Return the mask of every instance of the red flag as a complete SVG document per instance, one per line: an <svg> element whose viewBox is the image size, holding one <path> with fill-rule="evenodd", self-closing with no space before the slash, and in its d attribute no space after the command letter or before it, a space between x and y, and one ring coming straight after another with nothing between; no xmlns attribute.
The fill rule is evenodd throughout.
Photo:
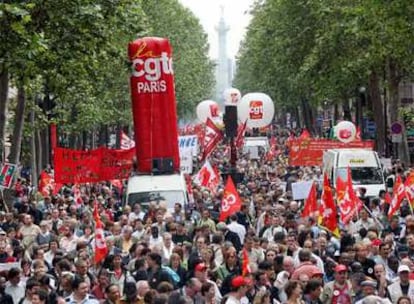
<svg viewBox="0 0 414 304"><path fill-rule="evenodd" d="M386 191L384 199L385 203L390 204L391 204L392 200L390 193L387 191Z"/></svg>
<svg viewBox="0 0 414 304"><path fill-rule="evenodd" d="M122 130L121 132L121 136L120 145L121 150L127 150L131 149L135 147L135 141L127 136Z"/></svg>
<svg viewBox="0 0 414 304"><path fill-rule="evenodd" d="M345 194L343 200L339 203L340 215L341 219L344 224L348 224L356 212L362 207L362 203L358 197L357 197L353 188L351 172L351 170L348 166L347 181Z"/></svg>
<svg viewBox="0 0 414 304"><path fill-rule="evenodd" d="M222 139L223 138L223 134L221 130L216 126L210 118L208 118L206 123L205 130L203 146L203 153L201 161L204 161L211 153Z"/></svg>
<svg viewBox="0 0 414 304"><path fill-rule="evenodd" d="M249 258L247 250L244 247L243 250L243 255L242 260L243 258L242 265L242 276L246 276L251 273L251 270L249 264Z"/></svg>
<svg viewBox="0 0 414 304"><path fill-rule="evenodd" d="M243 146L243 142L244 136L246 130L247 124L247 119L244 123L238 126L237 135L236 134L235 144L237 148L241 148Z"/></svg>
<svg viewBox="0 0 414 304"><path fill-rule="evenodd" d="M300 136L299 135L299 139L309 139L311 137L310 134L307 129L303 129L303 130Z"/></svg>
<svg viewBox="0 0 414 304"><path fill-rule="evenodd" d="M338 202L342 201L345 195L346 187L347 184L338 176L336 180L336 194L337 200Z"/></svg>
<svg viewBox="0 0 414 304"><path fill-rule="evenodd" d="M402 201L405 197L406 195L405 186L402 182L402 180L400 175L398 175L395 182L392 200L390 206L388 213L388 218L390 219L400 208Z"/></svg>
<svg viewBox="0 0 414 304"><path fill-rule="evenodd" d="M414 202L414 172L411 172L408 176L404 184L405 186L406 195L407 199L412 206Z"/></svg>
<svg viewBox="0 0 414 304"><path fill-rule="evenodd" d="M228 176L228 177L221 205L221 210L220 214L219 221L225 221L230 215L240 211L241 207L241 200L231 177L232 176Z"/></svg>
<svg viewBox="0 0 414 304"><path fill-rule="evenodd" d="M323 189L321 200L321 204L319 208L320 213L319 220L319 225L323 226L333 233L337 237L339 236L339 232L337 218L337 210L334 202L332 190L330 186L329 180L327 175L325 172L324 176Z"/></svg>
<svg viewBox="0 0 414 304"><path fill-rule="evenodd" d="M304 208L301 215L304 218L310 216L317 211L318 211L317 197L316 186L315 188L315 183L313 183L310 190L307 198L304 205Z"/></svg>
<svg viewBox="0 0 414 304"><path fill-rule="evenodd" d="M120 192L122 193L123 187L123 183L121 179L114 179L109 182L113 185L112 186L116 187L119 191Z"/></svg>
<svg viewBox="0 0 414 304"><path fill-rule="evenodd" d="M41 174L40 172L39 185L39 190L43 196L47 196L51 195L52 192L54 187L53 177L49 173L44 170L42 170Z"/></svg>
<svg viewBox="0 0 414 304"><path fill-rule="evenodd" d="M212 166L211 165L209 161L207 160L199 171L193 178L194 183L200 186L208 188L213 192L215 192L220 182L220 176L216 168Z"/></svg>
<svg viewBox="0 0 414 304"><path fill-rule="evenodd" d="M101 221L98 209L97 202L95 201L94 207L94 211L93 213L95 221L95 251L94 260L96 264L100 263L103 259L104 260L108 253L108 250L104 236L103 225Z"/></svg>

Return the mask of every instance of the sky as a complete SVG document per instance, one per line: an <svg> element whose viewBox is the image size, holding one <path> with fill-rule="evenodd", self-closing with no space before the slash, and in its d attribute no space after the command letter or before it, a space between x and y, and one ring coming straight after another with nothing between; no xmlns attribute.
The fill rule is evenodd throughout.
<svg viewBox="0 0 414 304"><path fill-rule="evenodd" d="M221 14L221 6L224 6L224 15L226 23L230 28L229 32L227 34L227 53L230 58L234 58L238 51L240 43L242 40L251 17L248 11L254 2L254 0L179 0L183 5L191 10L199 20L208 36L210 50L209 54L212 59L217 58L218 48L218 37L215 28L219 21Z"/></svg>

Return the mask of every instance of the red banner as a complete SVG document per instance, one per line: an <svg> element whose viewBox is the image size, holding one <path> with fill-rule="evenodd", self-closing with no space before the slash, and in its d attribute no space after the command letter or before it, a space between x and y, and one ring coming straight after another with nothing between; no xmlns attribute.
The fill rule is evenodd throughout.
<svg viewBox="0 0 414 304"><path fill-rule="evenodd" d="M133 159L135 152L135 148L128 150L116 150L104 148L99 148L95 150L86 151L82 151L63 148L55 148L54 156L55 174L55 183L76 183L97 182L106 180L127 178L132 169Z"/></svg>
<svg viewBox="0 0 414 304"><path fill-rule="evenodd" d="M294 139L290 141L289 164L293 166L318 166L322 165L323 151L330 149L351 148L355 148L374 149L374 141L356 141L348 143L343 143L335 140L319 139L313 139L309 138L307 139Z"/></svg>
<svg viewBox="0 0 414 304"><path fill-rule="evenodd" d="M208 118L205 126L205 130L203 146L203 154L201 160L202 161L204 161L212 152L218 144L223 138L223 134L221 130L214 124L210 118Z"/></svg>
<svg viewBox="0 0 414 304"><path fill-rule="evenodd" d="M129 43L128 50L129 58L132 64L132 73L130 79L132 102L132 107L134 120L135 140L136 144L140 146L136 151L138 172L152 172L153 158L172 158L173 162L173 169L179 172L179 152L177 143L178 139L177 134L177 120L173 70L172 63L172 51L168 40L163 38L147 37Z"/></svg>

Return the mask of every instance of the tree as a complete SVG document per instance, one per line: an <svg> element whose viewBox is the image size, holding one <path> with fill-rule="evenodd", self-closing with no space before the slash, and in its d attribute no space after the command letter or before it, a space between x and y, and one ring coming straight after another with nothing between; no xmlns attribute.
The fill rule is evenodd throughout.
<svg viewBox="0 0 414 304"><path fill-rule="evenodd" d="M207 36L198 20L189 9L185 8L176 0L161 0L157 1L143 1L143 9L146 15L149 26L149 34L155 36L165 37L169 39L173 49L173 57L178 114L180 117L193 116L195 107L201 100L209 98L213 91L214 82L213 65L211 61L208 57L208 51Z"/></svg>
<svg viewBox="0 0 414 304"><path fill-rule="evenodd" d="M253 18L239 53L236 83L243 90L261 90L267 92L279 103L279 107L289 107L307 99L316 108L321 102L349 104L349 98L358 98L358 89L363 86L368 87L369 102L377 127L377 147L380 152L384 151L386 137L383 115L383 88L387 87L392 120L399 118L398 86L401 80L412 75L413 56L412 15L414 7L408 0L390 2L378 1L348 1L344 0L334 1L292 1L284 0L272 1L258 1L252 12ZM400 154L407 163L406 142L400 145Z"/></svg>

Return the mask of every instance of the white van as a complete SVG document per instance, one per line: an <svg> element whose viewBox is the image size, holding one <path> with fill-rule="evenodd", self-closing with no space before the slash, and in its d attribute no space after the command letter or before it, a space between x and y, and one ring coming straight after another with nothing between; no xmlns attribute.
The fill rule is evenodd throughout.
<svg viewBox="0 0 414 304"><path fill-rule="evenodd" d="M243 153L249 154L251 159L259 159L260 157L260 151L265 152L265 153L269 151L270 147L269 140L267 137L246 137L244 138L244 142Z"/></svg>
<svg viewBox="0 0 414 304"><path fill-rule="evenodd" d="M327 173L332 185L336 187L336 180L339 175L343 181L347 181L347 168L350 167L354 189L363 188L367 189L366 196L371 197L378 197L380 190L386 190L382 166L379 157L375 151L364 149L332 149L324 152L323 159L323 169L325 173Z"/></svg>
<svg viewBox="0 0 414 304"><path fill-rule="evenodd" d="M180 203L184 209L188 207L188 200L187 189L184 175L180 174L169 174L167 175L138 175L130 177L128 181L126 197L125 203L132 207L136 203L140 203L142 210L147 210L150 203L160 204L162 201L167 207L168 211L173 212L175 203Z"/></svg>

